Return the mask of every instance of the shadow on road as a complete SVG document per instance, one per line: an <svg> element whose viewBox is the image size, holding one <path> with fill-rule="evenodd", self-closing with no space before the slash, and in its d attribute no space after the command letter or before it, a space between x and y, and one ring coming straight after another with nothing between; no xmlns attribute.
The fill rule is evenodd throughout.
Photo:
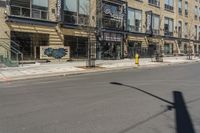
<svg viewBox="0 0 200 133"><path fill-rule="evenodd" d="M110 84L115 85L122 86L137 90L138 91L143 92L143 93L155 98L168 104L166 109L165 110L158 113L148 118L147 119L137 123L119 132L120 133L125 133L131 130L132 130L138 126L139 126L155 118L172 109L176 110L175 111L176 125L176 133L195 133L194 127L189 113L183 96L182 92L175 91L171 92L173 93L174 103L162 98L151 93L136 87L116 82L110 82Z"/></svg>
<svg viewBox="0 0 200 133"><path fill-rule="evenodd" d="M175 91L173 92L174 100L175 111L176 119L176 125L177 133L195 133L195 132L192 121L190 117L190 115L187 109L182 93L177 91Z"/></svg>

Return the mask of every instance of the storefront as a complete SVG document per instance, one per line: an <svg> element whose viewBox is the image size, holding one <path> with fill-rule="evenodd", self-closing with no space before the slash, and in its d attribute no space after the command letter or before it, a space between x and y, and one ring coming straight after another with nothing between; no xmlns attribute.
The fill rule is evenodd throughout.
<svg viewBox="0 0 200 133"><path fill-rule="evenodd" d="M104 32L103 36L103 40L100 44L99 42L100 45L98 45L97 50L97 58L100 59L121 59L123 54L123 39L122 41L123 36L120 34L105 32Z"/></svg>
<svg viewBox="0 0 200 133"><path fill-rule="evenodd" d="M12 31L11 34L11 39L13 42L11 42L11 46L14 47L23 53L24 57L24 60L33 60L40 59L40 47L43 46L48 46L49 44L49 36L48 34L32 33L22 32L18 32ZM15 58L15 54L11 54L12 58ZM15 46L17 45L15 44L16 42L19 46ZM13 43L14 41L15 43Z"/></svg>
<svg viewBox="0 0 200 133"><path fill-rule="evenodd" d="M122 1L112 0L114 1L106 0L102 0L102 2L103 6L100 6L100 9L97 9L97 14L100 13L102 14L100 15L98 15L97 18L97 25L99 30L97 31L99 35L97 39L98 40L97 45L97 59L120 59L124 57L124 43L123 45L124 39L125 37L124 32L126 28L126 11L127 13L126 6L127 8L126 2ZM98 17L98 16L103 16L99 18Z"/></svg>

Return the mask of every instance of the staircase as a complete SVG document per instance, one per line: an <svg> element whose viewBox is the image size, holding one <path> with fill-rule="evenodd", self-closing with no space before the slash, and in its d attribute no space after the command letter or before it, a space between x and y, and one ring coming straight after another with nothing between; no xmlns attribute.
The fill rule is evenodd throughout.
<svg viewBox="0 0 200 133"><path fill-rule="evenodd" d="M183 52L182 54L177 40L175 40L176 50L177 48L177 54L179 55L183 54Z"/></svg>
<svg viewBox="0 0 200 133"><path fill-rule="evenodd" d="M4 66L11 67L18 67L20 63L20 60L23 60L23 54L16 48L20 46L15 42L9 39L4 38L0 38L0 67L6 67ZM14 58L11 58L11 54L15 55L14 56ZM12 43L13 45L10 44Z"/></svg>
<svg viewBox="0 0 200 133"><path fill-rule="evenodd" d="M64 39L64 38L60 29L57 25L54 30L53 28L52 31L48 34L50 35L49 40L50 45L63 45Z"/></svg>

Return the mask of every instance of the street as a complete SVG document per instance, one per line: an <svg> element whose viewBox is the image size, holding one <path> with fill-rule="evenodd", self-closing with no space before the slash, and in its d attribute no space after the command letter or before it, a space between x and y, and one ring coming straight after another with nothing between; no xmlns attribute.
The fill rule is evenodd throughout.
<svg viewBox="0 0 200 133"><path fill-rule="evenodd" d="M14 81L12 82L4 82L0 83L0 133L200 133L200 63L185 64L166 66L151 68L136 69L136 68L112 71L69 76L55 77L40 79Z"/></svg>

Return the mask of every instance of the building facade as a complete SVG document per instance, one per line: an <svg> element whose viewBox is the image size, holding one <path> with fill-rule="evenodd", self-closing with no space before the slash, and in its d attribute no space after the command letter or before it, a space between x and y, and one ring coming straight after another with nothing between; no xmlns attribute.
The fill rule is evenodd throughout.
<svg viewBox="0 0 200 133"><path fill-rule="evenodd" d="M13 58L17 55L16 51L20 51L23 55L23 60L64 59L84 59L88 58L88 52L92 58L101 59L114 59L133 58L135 53L139 53L141 57L151 57L158 53L166 56L177 55L182 55L190 53L197 54L200 52L200 0L116 0L43 0L0 0L0 52L0 56L5 56L9 58Z"/></svg>
<svg viewBox="0 0 200 133"><path fill-rule="evenodd" d="M142 55L146 56L146 54L150 56L156 51L161 52L165 55L188 54L189 52L193 54L198 54L200 50L199 40L200 26L199 28L200 22L200 1L194 0L195 1L183 0L138 0L132 1L134 0L128 0L129 5L128 14L128 42L127 44L129 53L135 53L135 51L139 52ZM138 33L138 35L135 34Z"/></svg>

